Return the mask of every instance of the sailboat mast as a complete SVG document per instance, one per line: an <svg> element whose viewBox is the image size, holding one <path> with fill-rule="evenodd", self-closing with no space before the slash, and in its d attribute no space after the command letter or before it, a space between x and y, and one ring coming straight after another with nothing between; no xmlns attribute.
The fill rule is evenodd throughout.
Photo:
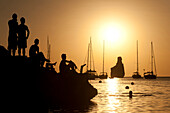
<svg viewBox="0 0 170 113"><path fill-rule="evenodd" d="M152 45L152 49L153 59L153 63L154 67L155 75L157 75L156 65L155 56L153 48L153 42Z"/></svg>
<svg viewBox="0 0 170 113"><path fill-rule="evenodd" d="M103 75L104 73L104 53L105 41L103 39Z"/></svg>
<svg viewBox="0 0 170 113"><path fill-rule="evenodd" d="M137 42L137 73L139 71L138 68L138 39Z"/></svg>
<svg viewBox="0 0 170 113"><path fill-rule="evenodd" d="M51 48L51 45L49 43L49 61L51 57L50 54L51 50L50 52Z"/></svg>
<svg viewBox="0 0 170 113"><path fill-rule="evenodd" d="M90 37L90 43L88 44L88 56L87 56L87 71L88 71L88 69L91 70L92 67L92 61L93 61L93 53L92 53L92 42L91 42L91 37ZM93 62L93 65L94 65L94 62ZM94 67L93 68L94 68ZM89 68L90 68L90 69Z"/></svg>
<svg viewBox="0 0 170 113"><path fill-rule="evenodd" d="M151 71L153 74L153 45L151 41Z"/></svg>
<svg viewBox="0 0 170 113"><path fill-rule="evenodd" d="M91 66L92 54L92 47L91 40L91 36L90 38L90 69L91 71Z"/></svg>
<svg viewBox="0 0 170 113"><path fill-rule="evenodd" d="M50 61L50 47L49 40L49 36L47 36L47 57Z"/></svg>
<svg viewBox="0 0 170 113"><path fill-rule="evenodd" d="M87 70L88 72L89 62L89 45L91 44L88 44L88 49L87 62Z"/></svg>
<svg viewBox="0 0 170 113"><path fill-rule="evenodd" d="M92 57L92 61L93 65L92 63L93 67L93 70L95 70L94 59L93 53L92 44L91 45L91 51Z"/></svg>
<svg viewBox="0 0 170 113"><path fill-rule="evenodd" d="M92 71L93 70L94 71L95 70L94 59L93 54L92 45L91 36L90 39L90 43L88 45L88 49L87 62L87 72L88 70Z"/></svg>

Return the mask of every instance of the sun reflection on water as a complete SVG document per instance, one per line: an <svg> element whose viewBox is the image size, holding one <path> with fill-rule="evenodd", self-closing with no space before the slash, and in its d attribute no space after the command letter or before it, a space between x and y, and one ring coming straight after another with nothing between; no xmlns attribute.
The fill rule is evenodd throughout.
<svg viewBox="0 0 170 113"><path fill-rule="evenodd" d="M112 95L116 95L114 94L118 93L118 86L119 78L115 78L111 79L107 79L108 85L107 89L108 87L107 91L108 89L108 92Z"/></svg>
<svg viewBox="0 0 170 113"><path fill-rule="evenodd" d="M119 93L119 84L118 86L119 82L119 78L116 78L112 79L107 79L108 84L108 88L107 86L108 90L107 88L109 95L107 96L108 98L108 102L107 106L112 110L111 113L115 113L116 109L120 106L120 102L118 98L120 97L118 97Z"/></svg>
<svg viewBox="0 0 170 113"><path fill-rule="evenodd" d="M166 84L170 84L170 79L164 78L159 78L155 80L150 80L142 79L139 80L131 78L115 78L113 79L108 79L100 80L103 82L99 82L100 79L98 79L90 81L90 82L98 91L98 95L95 96L95 97L91 100L96 103L96 106L91 107L88 111L90 112L88 113L137 113L141 112L148 113L152 112L152 111L157 113L158 112L169 113L170 111L170 107L167 105L170 105L170 86ZM133 96L131 99L129 96L129 90L133 91ZM132 85L131 84L132 80L136 84ZM129 85L129 89L124 88Z"/></svg>

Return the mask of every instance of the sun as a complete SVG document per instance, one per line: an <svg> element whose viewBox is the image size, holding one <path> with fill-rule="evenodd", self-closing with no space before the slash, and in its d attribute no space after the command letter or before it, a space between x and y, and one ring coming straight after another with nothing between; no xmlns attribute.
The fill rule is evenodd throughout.
<svg viewBox="0 0 170 113"><path fill-rule="evenodd" d="M106 24L102 26L99 32L100 34L101 39L105 40L107 42L118 45L118 44L122 44L125 40L125 30L122 25L117 24L113 24L109 23L111 24Z"/></svg>
<svg viewBox="0 0 170 113"><path fill-rule="evenodd" d="M103 36L105 40L116 42L115 41L117 42L121 37L121 30L120 29L113 26L109 26L103 30Z"/></svg>

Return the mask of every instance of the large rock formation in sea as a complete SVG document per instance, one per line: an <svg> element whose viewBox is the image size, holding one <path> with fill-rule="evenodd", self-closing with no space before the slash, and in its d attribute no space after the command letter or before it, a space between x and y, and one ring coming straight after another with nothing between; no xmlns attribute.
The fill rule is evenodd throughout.
<svg viewBox="0 0 170 113"><path fill-rule="evenodd" d="M111 68L111 77L114 78L114 77L123 78L125 74L124 70L124 66L122 62L122 58L120 57L119 56L117 62L115 66Z"/></svg>

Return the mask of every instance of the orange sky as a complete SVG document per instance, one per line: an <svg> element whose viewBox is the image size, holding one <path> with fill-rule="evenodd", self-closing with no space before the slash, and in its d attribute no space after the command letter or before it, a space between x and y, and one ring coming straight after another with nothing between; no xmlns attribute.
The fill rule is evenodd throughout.
<svg viewBox="0 0 170 113"><path fill-rule="evenodd" d="M170 75L170 69L169 71L170 63L170 49L169 45L170 41L169 35L170 36L170 0L33 0L17 0L13 1L9 0L0 0L0 15L1 13L0 23L1 27L0 28L0 44L7 47L8 27L7 23L11 16L14 12L18 14L18 21L20 24L19 20L22 16L26 18L26 23L30 30L30 36L28 40L28 46L26 55L28 55L29 46L30 47L34 40L37 36L40 40L40 50L46 54L46 46L47 34L50 38L51 48L51 60L59 63L61 59L60 57L62 53L66 53L68 59L73 60L79 68L80 65L85 63L84 61L87 54L87 49L90 38L92 36L92 41L95 64L96 69L99 74L102 70L102 44L103 38L105 41L105 69L110 75L110 68L115 65L118 56L122 56L123 62L124 63L126 76L131 75L136 69L136 40L140 41L139 42L139 70L142 75L144 69L148 70L150 66L149 62L150 58L150 42L153 41L157 67L158 75ZM121 35L118 40L114 40L106 38L103 34L109 25L116 29L120 30ZM55 69L58 71L58 64Z"/></svg>

